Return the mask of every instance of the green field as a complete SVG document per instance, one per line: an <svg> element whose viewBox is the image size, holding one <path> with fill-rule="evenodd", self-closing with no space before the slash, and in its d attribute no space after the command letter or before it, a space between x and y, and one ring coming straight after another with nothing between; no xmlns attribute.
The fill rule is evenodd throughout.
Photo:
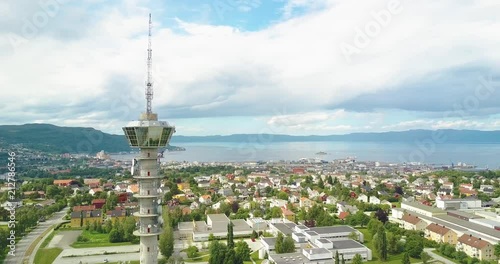
<svg viewBox="0 0 500 264"><path fill-rule="evenodd" d="M94 231L83 230L82 235L83 237L87 239L87 240L88 241L82 242L77 241L72 244L71 243L71 247L76 248L82 248L101 247L114 246L131 245L133 244L129 242L125 242L113 243L109 242L109 234L103 233L94 232Z"/></svg>
<svg viewBox="0 0 500 264"><path fill-rule="evenodd" d="M42 248L44 249L39 249L35 257L35 259L34 263L41 264L50 264L54 262L54 261L57 257L63 250L60 248Z"/></svg>
<svg viewBox="0 0 500 264"><path fill-rule="evenodd" d="M456 260L446 256L442 254L437 250L433 250L432 252L452 262L457 263L458 263Z"/></svg>

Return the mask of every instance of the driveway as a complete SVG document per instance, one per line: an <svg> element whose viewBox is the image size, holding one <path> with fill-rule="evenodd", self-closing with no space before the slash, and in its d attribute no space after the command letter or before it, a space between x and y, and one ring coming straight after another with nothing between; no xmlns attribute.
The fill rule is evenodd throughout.
<svg viewBox="0 0 500 264"><path fill-rule="evenodd" d="M29 256L26 252L30 245L35 242L38 237L43 233L51 228L55 224L65 221L61 218L66 214L66 208L63 208L60 212L56 212L52 217L41 223L37 226L29 233L20 239L16 244L16 249L15 256L7 255L7 256L4 262L6 264L13 264L28 263L29 259L34 259L34 256L36 253L35 249Z"/></svg>

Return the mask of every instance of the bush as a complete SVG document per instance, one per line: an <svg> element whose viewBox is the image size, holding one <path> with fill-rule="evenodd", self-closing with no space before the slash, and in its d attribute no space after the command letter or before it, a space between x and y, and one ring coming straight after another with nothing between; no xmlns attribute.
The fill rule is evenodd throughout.
<svg viewBox="0 0 500 264"><path fill-rule="evenodd" d="M189 258L193 258L197 257L199 249L195 246L189 246L186 250L187 255Z"/></svg>
<svg viewBox="0 0 500 264"><path fill-rule="evenodd" d="M79 235L77 238L77 242L88 242L89 240L88 238L82 235Z"/></svg>

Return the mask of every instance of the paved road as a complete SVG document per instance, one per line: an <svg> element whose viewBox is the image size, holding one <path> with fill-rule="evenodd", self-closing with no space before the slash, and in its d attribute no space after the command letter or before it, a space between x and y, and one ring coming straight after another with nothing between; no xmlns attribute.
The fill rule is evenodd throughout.
<svg viewBox="0 0 500 264"><path fill-rule="evenodd" d="M435 250L435 248L424 248L424 252L428 253L432 258L446 264L456 264L456 262L451 261L431 251Z"/></svg>
<svg viewBox="0 0 500 264"><path fill-rule="evenodd" d="M15 256L8 255L4 262L6 264L13 264L28 263L30 255L26 255L26 252L29 247L36 239L39 236L53 225L65 221L61 219L66 213L66 207L59 212L54 213L54 215L46 221L41 223L36 227L28 234L21 238L16 244L16 249ZM36 253L34 250L32 253L33 259Z"/></svg>

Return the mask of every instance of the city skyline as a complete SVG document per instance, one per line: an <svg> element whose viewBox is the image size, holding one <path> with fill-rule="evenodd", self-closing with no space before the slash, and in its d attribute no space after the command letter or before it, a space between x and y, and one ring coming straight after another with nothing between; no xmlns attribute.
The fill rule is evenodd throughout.
<svg viewBox="0 0 500 264"><path fill-rule="evenodd" d="M248 133L265 133L303 135L344 134L354 132L400 131L410 129L438 129L443 128L493 130L500 129L500 117L498 108L500 80L496 29L500 21L496 16L500 8L494 1L474 1L466 3L443 2L377 1L372 2L310 1L189 1L182 3L171 1L115 1L104 4L93 1L74 2L52 0L45 6L37 2L9 1L0 4L0 35L0 86L12 88L4 91L5 97L0 124L45 123L66 126L88 126L114 134L120 134L120 127L136 118L137 113L144 110L145 61L147 37L144 18L150 11L154 18L154 64L155 90L153 110L176 126L180 135L202 135Z"/></svg>

